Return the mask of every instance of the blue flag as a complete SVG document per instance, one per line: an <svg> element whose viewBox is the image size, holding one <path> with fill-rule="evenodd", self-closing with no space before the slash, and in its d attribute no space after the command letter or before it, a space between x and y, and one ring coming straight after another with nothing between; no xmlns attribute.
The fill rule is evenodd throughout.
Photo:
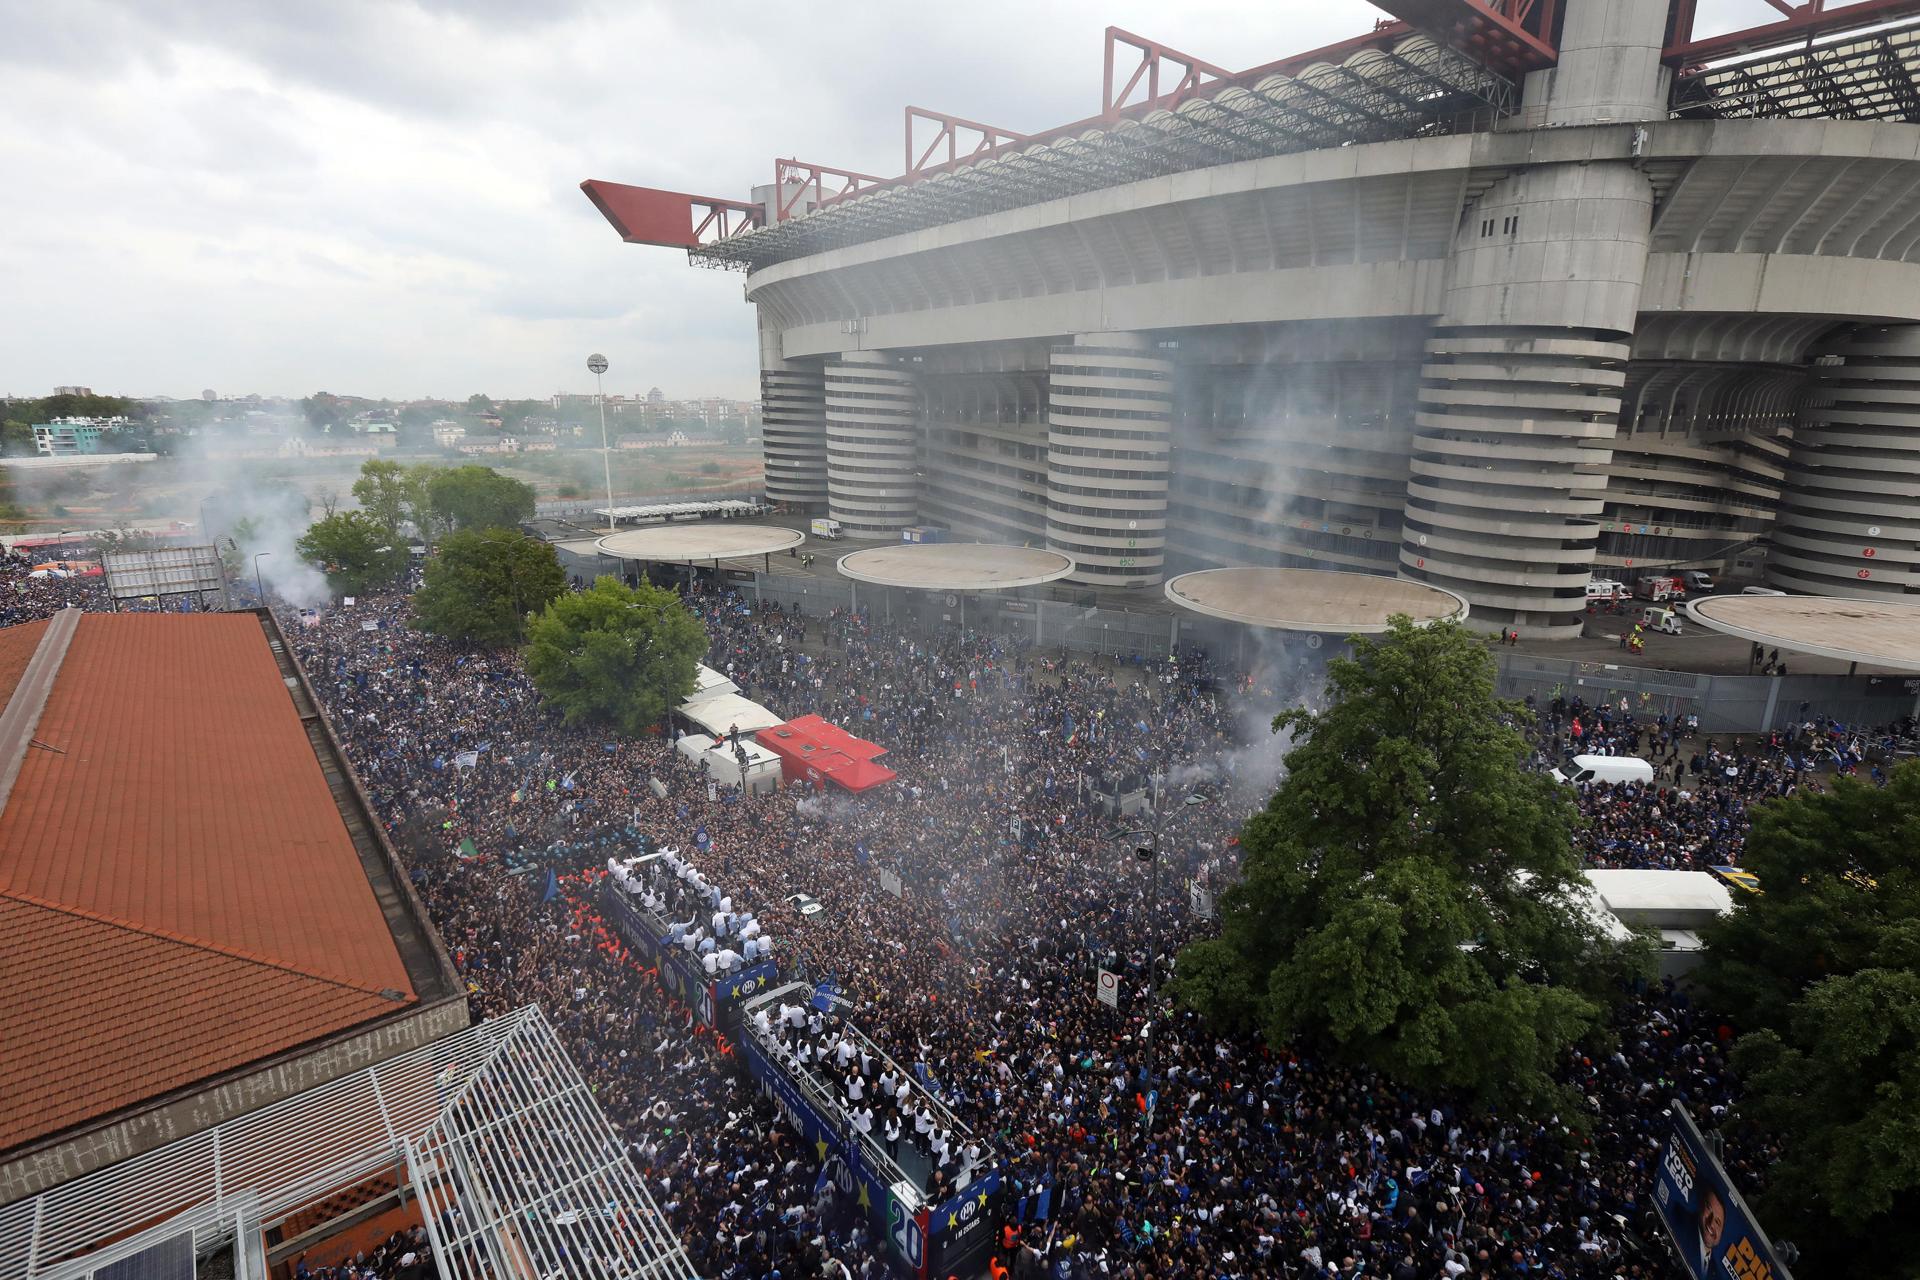
<svg viewBox="0 0 1920 1280"><path fill-rule="evenodd" d="M810 1003L813 1008L822 1012L830 1012L835 1001L844 997L844 991L840 985L831 981L823 981L815 987Z"/></svg>
<svg viewBox="0 0 1920 1280"><path fill-rule="evenodd" d="M542 903L551 902L559 896L559 889L557 873L553 868L548 868L546 886L542 899Z"/></svg>
<svg viewBox="0 0 1920 1280"><path fill-rule="evenodd" d="M869 853L864 843L857 841L855 851L857 865L868 865L869 859Z"/></svg>

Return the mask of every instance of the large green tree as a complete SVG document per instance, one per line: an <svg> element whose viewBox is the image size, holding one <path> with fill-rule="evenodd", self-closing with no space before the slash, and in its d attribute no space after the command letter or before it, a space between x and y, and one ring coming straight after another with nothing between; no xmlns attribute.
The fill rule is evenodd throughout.
<svg viewBox="0 0 1920 1280"><path fill-rule="evenodd" d="M531 487L484 466L470 464L435 472L428 484L428 499L433 512L450 529L479 529L493 527L513 527L534 515L535 495Z"/></svg>
<svg viewBox="0 0 1920 1280"><path fill-rule="evenodd" d="M551 546L514 530L498 528L449 534L426 565L424 586L412 597L416 624L422 629L465 644L491 648L516 644L524 638L529 615L538 613L566 589L566 577Z"/></svg>
<svg viewBox="0 0 1920 1280"><path fill-rule="evenodd" d="M1183 950L1173 988L1178 998L1230 1023L1261 1029L1273 1043L1309 1043L1346 1060L1369 1064L1410 1085L1464 1089L1483 1101L1540 1106L1563 1103L1550 1075L1567 1047L1599 1023L1620 976L1645 953L1611 944L1578 903L1580 876L1571 836L1577 813L1566 789L1520 763L1530 752L1513 720L1521 709L1495 697L1495 664L1484 640L1451 623L1419 628L1398 617L1388 633L1329 663L1327 710L1284 712L1273 727L1294 736L1285 777L1269 804L1243 830L1244 880L1223 894L1220 936Z"/></svg>
<svg viewBox="0 0 1920 1280"><path fill-rule="evenodd" d="M374 457L365 460L351 490L362 510L381 525L391 541L401 538L401 524L407 513L407 468L392 460Z"/></svg>
<svg viewBox="0 0 1920 1280"><path fill-rule="evenodd" d="M1920 857L1920 761L1893 770L1884 789L1839 777L1828 792L1804 791L1757 807L1741 864L1758 878L1760 894L1737 893L1734 912L1707 930L1708 955L1701 979L1715 1004L1748 1030L1735 1044L1733 1061L1747 1088L1738 1113L1780 1144L1781 1152L1755 1205L1771 1236L1793 1239L1806 1257L1808 1274L1901 1275L1920 1251L1920 1217L1911 1210L1920 1188Z"/></svg>
<svg viewBox="0 0 1920 1280"><path fill-rule="evenodd" d="M394 540L377 519L361 511L340 512L313 523L295 544L299 554L322 570L334 592L341 594L358 594L395 578L407 563L407 549Z"/></svg>
<svg viewBox="0 0 1920 1280"><path fill-rule="evenodd" d="M703 628L674 593L645 585L630 589L611 577L602 577L586 592L561 594L531 623L523 655L527 672L546 699L561 711L568 724L593 721L611 724L629 734L638 734L659 721L676 702L692 689L694 668L708 641Z"/></svg>

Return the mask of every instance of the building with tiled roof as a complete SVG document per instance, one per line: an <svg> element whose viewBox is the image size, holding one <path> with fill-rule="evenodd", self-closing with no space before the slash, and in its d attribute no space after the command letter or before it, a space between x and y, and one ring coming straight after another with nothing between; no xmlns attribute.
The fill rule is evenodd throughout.
<svg viewBox="0 0 1920 1280"><path fill-rule="evenodd" d="M468 1025L464 992L396 857L271 619L263 614L85 614L69 609L53 619L0 629L0 1027L0 1204L30 1194L408 1051Z"/></svg>

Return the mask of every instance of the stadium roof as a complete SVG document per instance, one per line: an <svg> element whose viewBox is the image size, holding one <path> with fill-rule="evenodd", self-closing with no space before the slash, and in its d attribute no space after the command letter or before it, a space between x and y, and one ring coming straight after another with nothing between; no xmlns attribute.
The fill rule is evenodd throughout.
<svg viewBox="0 0 1920 1280"><path fill-rule="evenodd" d="M70 609L52 619L0 631L0 928L0 1151L34 1142L418 1004L420 997L294 697L260 618L252 614L83 614Z"/></svg>
<svg viewBox="0 0 1920 1280"><path fill-rule="evenodd" d="M694 261L751 269L865 241L1141 180L1241 160L1363 142L1393 140L1481 127L1513 108L1514 83L1471 57L1421 35L1411 34L1388 48L1365 47L1339 62L1319 61L1290 74L1274 73L1245 84L1223 80L1206 85L1173 108L1116 120L1031 145L1004 147L975 161L908 185L884 186L772 225L690 248ZM590 197L600 187L618 194L617 184L587 183ZM596 200L610 216L615 218L617 201Z"/></svg>

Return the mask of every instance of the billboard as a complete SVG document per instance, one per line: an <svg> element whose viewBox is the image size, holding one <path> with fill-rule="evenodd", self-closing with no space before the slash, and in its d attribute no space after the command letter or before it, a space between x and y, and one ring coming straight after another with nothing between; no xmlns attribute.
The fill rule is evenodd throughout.
<svg viewBox="0 0 1920 1280"><path fill-rule="evenodd" d="M226 585L218 552L214 546L186 546L110 552L101 557L113 601L177 595L222 592Z"/></svg>
<svg viewBox="0 0 1920 1280"><path fill-rule="evenodd" d="M1737 1193L1689 1115L1677 1101L1670 1108L1672 1127L1655 1183L1655 1204L1686 1274L1694 1280L1792 1280L1787 1269Z"/></svg>

